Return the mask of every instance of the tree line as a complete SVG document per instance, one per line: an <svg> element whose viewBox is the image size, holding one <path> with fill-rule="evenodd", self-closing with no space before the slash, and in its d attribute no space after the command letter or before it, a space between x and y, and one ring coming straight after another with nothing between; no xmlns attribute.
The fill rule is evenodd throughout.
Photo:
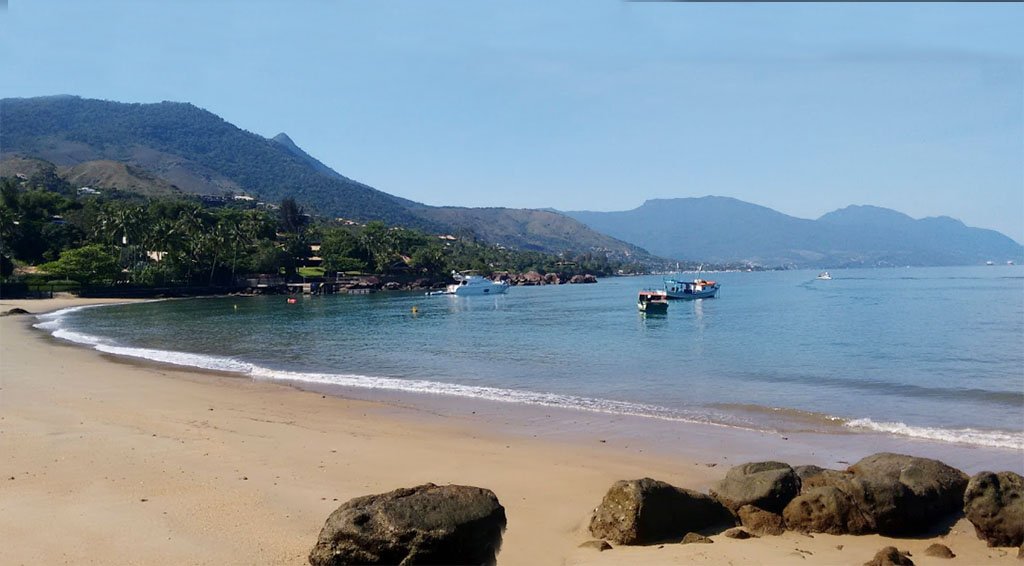
<svg viewBox="0 0 1024 566"><path fill-rule="evenodd" d="M601 254L568 252L560 255L509 249L481 242L468 233L440 236L375 221L363 224L307 216L291 197L272 208L245 202L206 207L198 198L152 198L106 190L103 195L79 196L58 178L0 179L0 274L6 279L26 277L66 280L88 285L191 286L234 287L245 274L273 274L295 279L314 254L313 245L318 243L323 273L370 273L400 278L443 278L453 270L477 270L485 273L538 271L544 273L609 275L624 267Z"/></svg>

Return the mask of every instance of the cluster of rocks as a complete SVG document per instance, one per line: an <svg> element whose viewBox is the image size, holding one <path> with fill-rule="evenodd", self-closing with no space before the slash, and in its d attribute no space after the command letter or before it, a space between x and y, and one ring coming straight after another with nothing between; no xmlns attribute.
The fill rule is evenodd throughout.
<svg viewBox="0 0 1024 566"><path fill-rule="evenodd" d="M870 455L845 470L829 470L814 466L792 466L779 462L756 462L734 467L706 495L648 478L615 482L593 513L589 530L594 537L625 546L683 539L693 532L719 532L739 524L747 534L730 531L733 537L777 535L789 530L807 533L854 534L876 533L893 537L933 533L961 512L973 523L978 537L992 546L1020 546L1024 541L1024 487L1020 474L982 472L971 478L962 472L936 460L889 453Z"/></svg>
<svg viewBox="0 0 1024 566"><path fill-rule="evenodd" d="M935 533L962 512L973 523L978 537L992 546L1021 546L1024 542L1024 479L1014 472L983 472L971 477L937 460L887 453L870 455L844 470L829 470L814 466L792 466L779 462L758 462L735 466L707 495L649 478L615 482L591 516L589 530L596 539L580 545L602 551L612 549L612 544L637 545L677 541L687 544L714 542L706 535L720 533L735 539L779 535L786 531L905 536ZM427 484L381 494L358 497L345 503L330 515L308 560L315 566L364 564L495 564L506 523L505 511L492 491L476 487ZM868 564L913 564L907 553L886 546ZM935 543L924 552L929 556L951 558L955 556L949 548Z"/></svg>
<svg viewBox="0 0 1024 566"><path fill-rule="evenodd" d="M500 280L508 281L510 285L525 286L571 284L582 284L597 283L597 279L594 275L588 274L578 274L569 276L565 274L549 273L542 275L535 271L530 271L525 273L511 274L501 274L495 279Z"/></svg>

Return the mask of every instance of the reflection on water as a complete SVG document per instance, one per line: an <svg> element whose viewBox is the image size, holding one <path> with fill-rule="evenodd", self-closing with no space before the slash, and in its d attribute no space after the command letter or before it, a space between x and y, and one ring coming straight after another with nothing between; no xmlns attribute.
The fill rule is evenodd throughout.
<svg viewBox="0 0 1024 566"><path fill-rule="evenodd" d="M483 311L496 311L504 309L506 304L506 295L486 296L466 296L444 295L442 296L432 297L431 300L444 301L447 307L448 312L454 314L462 312Z"/></svg>

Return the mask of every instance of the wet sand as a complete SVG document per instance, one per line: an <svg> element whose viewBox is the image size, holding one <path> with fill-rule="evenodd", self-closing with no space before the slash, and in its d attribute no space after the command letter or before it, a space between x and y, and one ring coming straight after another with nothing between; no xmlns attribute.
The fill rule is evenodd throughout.
<svg viewBox="0 0 1024 566"><path fill-rule="evenodd" d="M972 525L962 520L942 539L958 556L953 562L924 556L923 551L934 540L795 534L741 541L714 536L715 544L620 547L602 553L576 547L590 538L586 528L590 512L613 481L647 476L703 491L733 464L772 453L791 463L835 464L832 460L863 456L878 450L847 445L848 434L822 439L777 438L772 435L700 425L683 426L673 447L626 432L612 422L581 414L573 427L564 414L483 405L471 410L453 400L351 399L228 375L201 372L154 364L126 363L92 350L63 343L29 327L33 317L13 316L0 319L0 488L0 564L303 564L328 513L349 498L427 482L466 484L492 489L505 507L509 521L499 564L535 564L794 563L861 564L886 544L912 551L916 564L1016 563L1016 549L990 549L974 536ZM43 301L0 301L0 311L18 306L37 314L86 301L54 299Z"/></svg>

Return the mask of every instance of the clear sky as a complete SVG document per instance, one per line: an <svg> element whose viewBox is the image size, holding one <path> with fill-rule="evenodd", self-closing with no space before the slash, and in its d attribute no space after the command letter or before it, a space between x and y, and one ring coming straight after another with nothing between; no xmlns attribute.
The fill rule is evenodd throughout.
<svg viewBox="0 0 1024 566"><path fill-rule="evenodd" d="M130 102L187 101L214 112L242 128L269 137L283 131L308 152L345 175L399 196L431 204L627 211L650 198L728 195L808 219L853 203L889 207L917 217L947 215L1024 240L1024 8L1019 4L780 4L632 2L613 0L481 2L476 0L340 1L83 1L9 0L0 11L0 96L68 94Z"/></svg>

